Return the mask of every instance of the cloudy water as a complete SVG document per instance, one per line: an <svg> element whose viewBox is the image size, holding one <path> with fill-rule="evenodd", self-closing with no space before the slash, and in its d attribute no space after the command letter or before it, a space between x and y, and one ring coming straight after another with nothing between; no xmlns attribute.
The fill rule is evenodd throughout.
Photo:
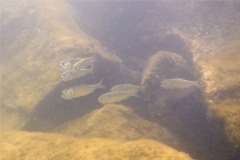
<svg viewBox="0 0 240 160"><path fill-rule="evenodd" d="M1 121L0 128L1 160L17 159L21 160L30 159L44 160L55 159L59 160L70 159L76 160L81 159L87 160L128 159L139 160L143 159L192 160L236 160L240 158L240 67L240 1L197 1L193 0L183 1L172 0L146 1L126 1L38 0L2 0L0 13L1 17L0 37L1 41L1 51L0 68L1 72L0 113Z"/></svg>

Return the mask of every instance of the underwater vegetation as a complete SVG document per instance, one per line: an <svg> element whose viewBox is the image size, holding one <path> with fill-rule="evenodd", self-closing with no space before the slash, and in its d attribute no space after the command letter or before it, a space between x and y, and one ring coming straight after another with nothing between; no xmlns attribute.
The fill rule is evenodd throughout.
<svg viewBox="0 0 240 160"><path fill-rule="evenodd" d="M188 1L184 2L166 1L117 2L105 1L97 2L66 0L51 1L45 0L3 0L1 8L1 59L0 63L1 81L0 103L1 107L0 115L1 121L1 151L0 159L90 159L133 159L186 160L190 159L205 160L237 160L240 152L240 130L239 107L240 103L239 40L239 12L236 12L238 2L202 2Z"/></svg>

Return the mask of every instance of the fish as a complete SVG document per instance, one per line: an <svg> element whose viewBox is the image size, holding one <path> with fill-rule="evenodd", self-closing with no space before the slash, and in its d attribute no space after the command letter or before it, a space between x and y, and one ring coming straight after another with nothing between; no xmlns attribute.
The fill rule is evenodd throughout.
<svg viewBox="0 0 240 160"><path fill-rule="evenodd" d="M191 81L183 79L182 79L178 78L180 79L166 79L162 81L160 86L163 88L168 89L182 89L189 88L194 86L199 88L199 86L197 82L195 81Z"/></svg>
<svg viewBox="0 0 240 160"><path fill-rule="evenodd" d="M138 93L141 89L142 91L142 86L135 85L131 84L121 84L119 85L114 86L111 88L111 92L126 93Z"/></svg>
<svg viewBox="0 0 240 160"><path fill-rule="evenodd" d="M106 93L102 95L99 97L98 98L98 102L102 104L112 104L123 101L124 100L128 99L128 98L133 96L138 97L138 95L134 93L123 93L113 92L110 92Z"/></svg>
<svg viewBox="0 0 240 160"><path fill-rule="evenodd" d="M64 60L59 63L58 69L60 72L64 72L72 69L86 69L91 68L93 67L93 63L96 59L96 57L94 56L90 57L84 58L76 58L72 59Z"/></svg>
<svg viewBox="0 0 240 160"><path fill-rule="evenodd" d="M81 85L75 86L65 89L62 91L61 96L63 99L70 100L74 98L76 98L86 96L92 93L97 89L101 88L105 88L106 87L102 84L103 80L103 78L99 83L90 85Z"/></svg>
<svg viewBox="0 0 240 160"><path fill-rule="evenodd" d="M93 63L96 59L96 58L94 55L93 57L83 58L81 59L73 65L73 69L77 70L82 69L92 68L93 67Z"/></svg>
<svg viewBox="0 0 240 160"><path fill-rule="evenodd" d="M58 70L61 72L63 72L73 69L74 64L78 62L78 61L82 59L78 58L73 58L75 59L70 59L61 61L58 66Z"/></svg>
<svg viewBox="0 0 240 160"><path fill-rule="evenodd" d="M61 80L63 81L67 81L83 77L87 75L88 74L93 73L93 69L92 71L93 68L89 69L81 69L77 70L73 69L66 71L61 74Z"/></svg>

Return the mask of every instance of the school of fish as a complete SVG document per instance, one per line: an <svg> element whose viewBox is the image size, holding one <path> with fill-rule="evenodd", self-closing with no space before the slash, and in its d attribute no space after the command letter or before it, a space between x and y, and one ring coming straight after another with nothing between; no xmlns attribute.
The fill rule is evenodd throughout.
<svg viewBox="0 0 240 160"><path fill-rule="evenodd" d="M59 64L58 69L60 71L61 75L61 80L65 82L68 81L80 78L88 75L89 74L93 74L94 63L96 59L96 55L91 57L83 58L75 58L61 61ZM130 84L119 84L117 85L112 87L109 92L103 94L98 97L98 102L105 105L106 104L113 104L121 102L131 97L139 97L138 92L143 91L142 86L138 85ZM103 78L101 81L95 84L83 84L70 87L63 90L61 94L61 97L66 100L70 100L72 99L81 97L86 96L96 91L97 89L104 88L103 82ZM164 88L165 89L184 89L192 87L199 87L198 83L196 81L192 81L179 78L175 78L171 79L166 79L162 81L161 82L160 87Z"/></svg>
<svg viewBox="0 0 240 160"><path fill-rule="evenodd" d="M68 81L79 78L83 77L91 73L93 73L93 63L95 62L96 58L94 55L93 57L83 58L77 58L73 59L65 60L59 63L58 69L61 73L61 80L64 81Z"/></svg>
<svg viewBox="0 0 240 160"><path fill-rule="evenodd" d="M96 59L96 58L94 55L93 57L81 58L76 58L72 59L64 60L59 63L58 70L60 71L61 75L61 80L65 82L68 81L81 78L91 73L93 73L93 65ZM92 93L97 89L100 88L104 88L104 86L102 84L103 79L100 82L96 84L88 85L84 84L70 87L63 90L61 94L61 97L66 100L71 100L71 99L80 97L88 95Z"/></svg>

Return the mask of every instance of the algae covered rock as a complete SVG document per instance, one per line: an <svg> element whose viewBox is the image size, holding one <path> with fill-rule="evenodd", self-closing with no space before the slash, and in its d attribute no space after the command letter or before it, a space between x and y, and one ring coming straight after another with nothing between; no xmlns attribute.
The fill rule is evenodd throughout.
<svg viewBox="0 0 240 160"><path fill-rule="evenodd" d="M173 52L165 51L159 51L151 57L149 59L145 69L144 70L142 74L141 84L143 85L145 94L146 95L145 99L152 99L156 96L158 96L157 92L160 88L161 81L165 79L172 78L179 78L194 79L193 74L189 68L189 66L185 59L178 54Z"/></svg>
<svg viewBox="0 0 240 160"><path fill-rule="evenodd" d="M73 20L73 15L71 11L71 7L63 1L55 2L25 0L13 5L14 1L9 1L2 11L6 16L4 17L3 30L4 35L1 39L4 45L1 46L3 57L1 61L2 83L6 84L2 86L1 99L2 106L15 109L20 108L29 112L33 111L34 107L43 99L45 95L52 91L60 83L59 78L60 76L57 70L58 63L62 60L74 57L90 56L93 54L99 54L103 57L106 57L112 61L116 62L119 61L117 57L103 49L98 42L92 39L85 34L78 28ZM22 21L17 21L14 17L16 16L27 20ZM32 19L37 21L37 23L29 22L27 21ZM12 37L14 37L10 44L7 39ZM13 34L13 30L21 33L18 34ZM32 13L25 12L26 7ZM19 27L17 27L23 25L25 29ZM28 35L31 35L26 38L23 38ZM21 47L16 45L20 45L21 42Z"/></svg>
<svg viewBox="0 0 240 160"><path fill-rule="evenodd" d="M100 109L93 111L89 114L83 117L66 123L61 126L57 127L53 132L61 133L74 136L83 138L84 137L92 137L107 138L124 141L134 140L141 139L154 139L166 144L173 146L178 146L178 141L174 134L170 133L166 128L160 127L156 124L152 122L145 120L135 113L131 108L122 105L110 104Z"/></svg>
<svg viewBox="0 0 240 160"><path fill-rule="evenodd" d="M209 55L197 61L198 64L203 68L202 73L202 79L206 84L205 94L206 94L207 101L209 105L209 117L216 122L218 122L218 125L223 122L224 130L226 136L227 136L228 140L236 150L240 151L240 107L239 109L240 103L240 71L239 67L240 61L239 49L239 44L232 44L227 46L222 47L222 49L216 50L214 55ZM220 132L219 131L217 125L213 125L213 130Z"/></svg>
<svg viewBox="0 0 240 160"><path fill-rule="evenodd" d="M189 76L189 70L187 66L187 62L185 61L183 57L176 53L168 51L160 51L151 56L150 58L143 73L142 78L142 82L140 82L144 85L150 81L154 81L154 79L158 79L156 80L161 81L162 79L171 78L174 76L178 77L179 76Z"/></svg>
<svg viewBox="0 0 240 160"><path fill-rule="evenodd" d="M24 126L46 126L39 130L47 129L56 124L53 121L54 114L62 115L66 112L58 106L76 106L76 103L68 103L60 99L61 91L67 87L84 83L95 83L103 78L107 88L115 84L122 83L127 81L134 82L138 80L139 73L133 71L127 68L122 64L120 59L112 53L108 52L97 40L88 36L79 28L74 20L74 14L70 5L63 0L49 2L46 0L37 1L25 0L15 3L15 0L3 1L3 7L0 14L3 15L3 22L1 25L1 54L3 58L0 65L1 79L1 94L0 92L1 106L6 110L11 110L16 113L17 118L20 122L8 126L9 129L18 129ZM94 55L97 57L94 70L94 75L91 75L84 79L80 79L67 83L60 82L60 74L57 69L58 65L62 60L79 57L89 57ZM48 121L47 124L45 122L37 123L32 122L37 120L42 121ZM9 115L10 121L14 122L14 117ZM54 121L61 121L59 116ZM100 105L94 101L97 108ZM1 112L2 115L8 112Z"/></svg>
<svg viewBox="0 0 240 160"><path fill-rule="evenodd" d="M238 20L240 15L239 11L235 6L240 3L232 2L224 2L215 10L208 8L203 8L203 10L207 9L217 16L208 17L207 19L203 18L202 21L203 27L198 27L194 29L185 30L181 33L189 43L189 46L193 55L195 65L198 66L199 74L201 81L206 85L202 88L207 104L208 114L208 118L211 125L211 129L219 140L223 141L225 152L231 153L229 157L239 157L240 146L239 139L240 128L239 113L240 111L238 106L240 106L239 97L239 90L240 92L239 82L240 76L239 63L239 37L240 33L239 28L240 24ZM202 12L204 14L210 12ZM220 17L217 19L214 17Z"/></svg>
<svg viewBox="0 0 240 160"><path fill-rule="evenodd" d="M143 115L153 120L173 133L176 133L181 145L185 146L185 151L189 152L196 157L200 157L203 159L214 159L220 157L225 157L214 147L210 147L206 148L206 146L216 145L220 145L222 141L220 140L213 140L214 135L211 131L207 116L207 106L201 88L193 87L186 89L165 89L160 87L161 81L171 78L181 78L189 80L194 80L198 74L184 58L179 55L180 54L164 51L158 52L150 58L146 67L142 75L142 82L144 89L144 98L145 108L138 111Z"/></svg>
<svg viewBox="0 0 240 160"><path fill-rule="evenodd" d="M57 134L30 133L25 132L16 131L14 132L4 132L0 134L2 139L0 143L1 151L0 159L4 160L9 159L14 159L23 160L27 159L48 160L60 159L63 160L75 159L94 160L96 159L101 160L116 159L123 160L128 159L151 160L155 159L164 160L174 159L177 160L191 160L189 155L152 140L142 140L126 142L115 141L113 140L96 138L88 139L83 139L70 137Z"/></svg>

